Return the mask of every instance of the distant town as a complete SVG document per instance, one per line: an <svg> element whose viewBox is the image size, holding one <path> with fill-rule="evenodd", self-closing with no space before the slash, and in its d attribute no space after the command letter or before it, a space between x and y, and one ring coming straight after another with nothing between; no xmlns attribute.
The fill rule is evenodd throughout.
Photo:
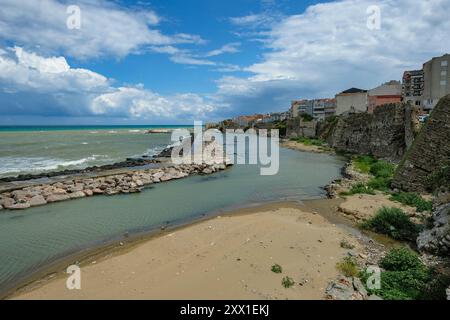
<svg viewBox="0 0 450 320"><path fill-rule="evenodd" d="M283 122L288 119L300 118L307 121L323 121L331 117L354 113L373 113L375 109L382 105L396 103L408 103L417 107L420 111L420 121L425 121L441 97L450 94L450 72L449 68L450 54L446 54L442 56L433 58L423 64L422 69L405 71L401 82L396 80L392 80L372 89L367 90L354 87L336 94L334 98L299 99L291 101L290 110L283 112L276 112L265 114L242 115L234 118L225 120L217 124L209 124L210 127L239 127L243 128Z"/></svg>

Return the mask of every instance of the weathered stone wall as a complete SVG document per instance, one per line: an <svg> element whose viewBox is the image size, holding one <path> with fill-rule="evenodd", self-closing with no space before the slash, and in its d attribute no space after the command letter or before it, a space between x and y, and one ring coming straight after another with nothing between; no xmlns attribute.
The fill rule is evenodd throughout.
<svg viewBox="0 0 450 320"><path fill-rule="evenodd" d="M450 161L450 95L441 99L433 111L428 122L416 139L400 165L394 177L393 186L400 189L410 191L425 191L427 182L426 184L427 177Z"/></svg>
<svg viewBox="0 0 450 320"><path fill-rule="evenodd" d="M373 114L363 113L358 113L340 117L329 132L329 134L325 137L330 146L338 150L360 154L371 154L377 157L389 159L395 161L400 161L414 137L414 118L416 118L416 109L409 105L405 104L387 104L376 108Z"/></svg>
<svg viewBox="0 0 450 320"><path fill-rule="evenodd" d="M300 118L296 118L292 119L289 119L286 124L286 137L288 138L292 138L303 137L312 138L316 136L316 130L317 122L315 121L305 121Z"/></svg>

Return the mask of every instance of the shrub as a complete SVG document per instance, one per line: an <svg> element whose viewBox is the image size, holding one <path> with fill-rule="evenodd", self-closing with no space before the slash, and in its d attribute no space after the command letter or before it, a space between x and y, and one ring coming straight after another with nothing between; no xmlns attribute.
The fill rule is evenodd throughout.
<svg viewBox="0 0 450 320"><path fill-rule="evenodd" d="M424 295L428 284L431 280L431 272L420 260L417 254L411 250L406 248L392 249L380 262L380 266L386 270L381 273L381 288L367 291L378 295L387 300L410 300L417 299ZM367 280L368 275L366 273L362 275L363 280Z"/></svg>
<svg viewBox="0 0 450 320"><path fill-rule="evenodd" d="M393 176L395 170L395 166L392 164L385 161L379 160L371 165L370 172L370 173L376 177L379 177L388 178Z"/></svg>
<svg viewBox="0 0 450 320"><path fill-rule="evenodd" d="M387 255L380 261L380 266L388 271L407 271L413 269L419 269L424 267L423 263L420 260L417 254L408 248L403 247L401 248L397 248L391 249Z"/></svg>
<svg viewBox="0 0 450 320"><path fill-rule="evenodd" d="M390 199L392 200L409 206L416 207L417 211L420 212L427 211L431 211L432 209L432 203L433 202L424 200L419 194L410 192L399 192L391 195Z"/></svg>
<svg viewBox="0 0 450 320"><path fill-rule="evenodd" d="M291 278L287 276L282 279L282 285L286 288L288 288L294 285L295 283L292 278Z"/></svg>
<svg viewBox="0 0 450 320"><path fill-rule="evenodd" d="M313 116L312 116L308 114L304 113L305 114L301 114L301 118L306 122L309 122L313 120L314 119Z"/></svg>
<svg viewBox="0 0 450 320"><path fill-rule="evenodd" d="M371 230L378 233L385 234L393 238L398 240L402 240L415 241L421 229L420 226L412 222L408 216L400 209L396 208L392 208L382 207L377 213L374 217L368 220L362 224L362 228L366 229Z"/></svg>
<svg viewBox="0 0 450 320"><path fill-rule="evenodd" d="M371 169L371 167L377 160L373 158L374 157L367 155L363 155L365 156L359 156L355 157L353 161L355 168L359 171L363 173L369 173Z"/></svg>
<svg viewBox="0 0 450 320"><path fill-rule="evenodd" d="M392 182L392 178L390 177L374 177L376 178L372 178L367 184L368 187L374 190L387 191L389 190Z"/></svg>
<svg viewBox="0 0 450 320"><path fill-rule="evenodd" d="M271 267L271 271L275 273L282 273L282 267L280 265L276 264Z"/></svg>
<svg viewBox="0 0 450 320"><path fill-rule="evenodd" d="M375 191L371 188L362 183L358 183L354 185L353 185L349 191L343 192L340 193L341 196L347 196L357 194L367 194L374 195L375 193Z"/></svg>
<svg viewBox="0 0 450 320"><path fill-rule="evenodd" d="M345 257L342 262L337 263L336 267L339 271L347 277L355 277L359 275L360 271L357 263L355 259L351 257Z"/></svg>

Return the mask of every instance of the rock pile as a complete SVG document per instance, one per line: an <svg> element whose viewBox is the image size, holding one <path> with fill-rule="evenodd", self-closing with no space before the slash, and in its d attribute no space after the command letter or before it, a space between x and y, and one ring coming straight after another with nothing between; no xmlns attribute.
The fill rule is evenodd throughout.
<svg viewBox="0 0 450 320"><path fill-rule="evenodd" d="M442 255L450 255L450 203L438 205L433 212L433 227L422 232L417 239L417 243L419 250L424 251L435 254Z"/></svg>
<svg viewBox="0 0 450 320"><path fill-rule="evenodd" d="M325 296L327 300L367 300L368 296L367 292L363 284L359 279L355 277L350 277L340 276L334 281L330 282L326 290Z"/></svg>
<svg viewBox="0 0 450 320"><path fill-rule="evenodd" d="M131 171L127 173L93 178L76 178L62 182L32 186L0 194L0 209L18 210L43 205L50 203L104 194L109 195L132 193L140 192L147 185L183 178L195 174L209 174L226 169L227 164L215 164L211 165L203 164L183 164L153 169L139 170Z"/></svg>

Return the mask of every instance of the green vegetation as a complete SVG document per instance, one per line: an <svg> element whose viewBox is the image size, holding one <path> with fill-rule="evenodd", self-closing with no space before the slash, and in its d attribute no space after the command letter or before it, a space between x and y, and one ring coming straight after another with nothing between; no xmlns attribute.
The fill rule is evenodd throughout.
<svg viewBox="0 0 450 320"><path fill-rule="evenodd" d="M418 193L408 192L399 192L391 195L390 200L402 203L403 204L414 207L416 208L418 212L429 211L433 210L432 209L432 203L433 202L424 200Z"/></svg>
<svg viewBox="0 0 450 320"><path fill-rule="evenodd" d="M381 274L381 285L380 289L373 289L367 288L369 293L378 295L387 300L412 300L424 298L428 285L432 279L432 271L427 268L420 260L417 254L411 250L406 248L400 248L398 249L393 249L381 260L380 265L384 270ZM370 274L363 272L361 276L362 280L366 283Z"/></svg>
<svg viewBox="0 0 450 320"><path fill-rule="evenodd" d="M360 273L359 267L355 259L351 257L345 257L341 262L337 263L336 267L341 273L347 277L355 277L359 275Z"/></svg>
<svg viewBox="0 0 450 320"><path fill-rule="evenodd" d="M396 208L392 208L382 207L377 213L374 217L368 220L360 226L364 229L371 230L375 232L387 235L395 239L400 240L415 241L421 229L421 226L412 222L408 216L400 209Z"/></svg>
<svg viewBox="0 0 450 320"><path fill-rule="evenodd" d="M282 273L282 267L280 265L276 264L271 267L271 271L275 273Z"/></svg>
<svg viewBox="0 0 450 320"><path fill-rule="evenodd" d="M309 122L313 120L314 119L313 116L312 116L308 114L305 113L300 115L302 119L306 122Z"/></svg>
<svg viewBox="0 0 450 320"><path fill-rule="evenodd" d="M326 145L326 142L320 139L316 139L303 137L298 137L300 138L291 138L292 141L295 141L303 144L307 146L322 146Z"/></svg>
<svg viewBox="0 0 450 320"><path fill-rule="evenodd" d="M343 239L345 240L341 240L340 244L341 248L348 249L354 249L355 246L350 243L347 240Z"/></svg>
<svg viewBox="0 0 450 320"><path fill-rule="evenodd" d="M370 167L370 173L376 177L377 178L389 178L393 176L395 171L395 166L392 164L382 160L376 160Z"/></svg>
<svg viewBox="0 0 450 320"><path fill-rule="evenodd" d="M373 188L369 187L362 183L358 183L354 185L353 185L349 191L343 192L340 193L341 196L348 196L356 194L368 194L373 195L375 194L375 190Z"/></svg>
<svg viewBox="0 0 450 320"><path fill-rule="evenodd" d="M295 283L292 278L291 278L287 276L282 279L282 285L286 288L288 288L294 285Z"/></svg>
<svg viewBox="0 0 450 320"><path fill-rule="evenodd" d="M353 163L356 169L361 172L364 173L370 173L371 168L373 164L375 164L377 160L373 157L368 155L364 155L362 156L358 156L353 159Z"/></svg>
<svg viewBox="0 0 450 320"><path fill-rule="evenodd" d="M344 196L363 193L364 194L375 194L375 190L386 192L390 191L390 188L394 172L395 172L395 166L392 164L382 160L378 160L371 156L365 155L363 156L357 156L353 158L353 164L357 171L363 173L370 174L374 177L368 181L367 185L360 183L355 185L347 192L340 193Z"/></svg>

